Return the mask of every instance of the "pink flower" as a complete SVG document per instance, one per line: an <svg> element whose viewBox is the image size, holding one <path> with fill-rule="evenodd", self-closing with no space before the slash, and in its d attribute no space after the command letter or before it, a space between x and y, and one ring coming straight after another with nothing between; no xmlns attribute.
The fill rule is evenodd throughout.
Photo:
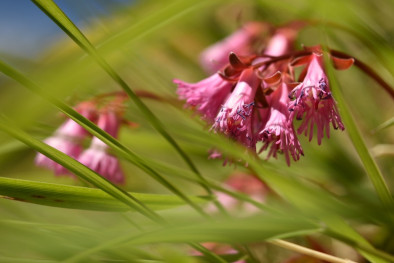
<svg viewBox="0 0 394 263"><path fill-rule="evenodd" d="M213 122L220 108L226 97L230 94L233 84L229 82L222 79L218 74L214 74L214 75L199 82L193 84L180 81L176 79L174 81L178 86L177 92L181 100L182 99L186 99L186 104L192 107L196 107L197 111L202 114L203 118L209 121Z"/></svg>
<svg viewBox="0 0 394 263"><path fill-rule="evenodd" d="M270 191L267 185L253 175L240 173L236 173L229 176L224 183L224 187L230 190L239 192L248 195L252 199L258 202L264 203L267 195ZM243 215L248 215L260 211L257 207L249 203L241 201L225 193L217 192L216 195L218 201L222 204L224 208L230 212L234 212L238 213L241 209ZM207 212L217 212L217 207L211 204L207 208Z"/></svg>
<svg viewBox="0 0 394 263"><path fill-rule="evenodd" d="M81 126L69 118L65 123L64 123L55 131L54 135L44 140L45 143L62 152L66 154L71 157L76 158L79 156L83 149L81 144L83 139L88 136L87 131ZM37 166L45 167L53 170L56 175L66 174L70 173L66 168L52 160L40 153L38 153L35 159L35 162ZM76 107L76 110L82 115L90 120L94 119L95 115L91 108L91 104L87 103L82 103Z"/></svg>
<svg viewBox="0 0 394 263"><path fill-rule="evenodd" d="M288 52L292 49L292 45L294 40L296 36L297 35L295 30L288 28L281 28L277 30L276 30L275 34L270 39L264 52L265 55L274 56L281 56Z"/></svg>
<svg viewBox="0 0 394 263"><path fill-rule="evenodd" d="M289 112L287 106L288 102L289 102L287 85L282 81L281 85L278 88L272 95L271 99L270 116L264 127L259 134L259 139L265 142L260 151L260 152L267 149L271 145L267 158L271 156L277 158L277 152L283 153L285 156L287 164L290 165L290 154L295 162L304 154L302 148L295 133L293 125L291 121L289 121Z"/></svg>
<svg viewBox="0 0 394 263"><path fill-rule="evenodd" d="M313 131L315 125L317 129L317 139L319 146L320 144L325 132L328 139L330 135L330 122L334 129L339 129L344 130L344 126L339 115L337 107L329 89L328 80L321 64L322 62L322 56L314 53L310 57L310 61L303 81L290 93L289 98L294 99L289 105L290 117L291 121L295 117L299 120L304 119L297 131L299 135L303 133L307 136L309 135L309 141L311 141L313 137Z"/></svg>
<svg viewBox="0 0 394 263"><path fill-rule="evenodd" d="M250 148L255 149L255 140L253 135L252 122L252 114L254 103L255 94L260 80L255 76L253 68L247 68L242 72L239 80L235 88L222 107L217 116L212 129L219 131L240 142Z"/></svg>
<svg viewBox="0 0 394 263"><path fill-rule="evenodd" d="M253 54L253 43L256 38L265 30L265 25L261 23L255 22L251 22L246 24L240 29L235 32L223 40L211 46L203 51L200 56L200 63L205 70L209 73L216 72L228 63L228 57L230 52L236 53L236 54L241 56L245 56Z"/></svg>
<svg viewBox="0 0 394 263"><path fill-rule="evenodd" d="M90 147L86 150L79 156L78 161L96 172L111 181L118 183L124 183L124 176L122 171L120 167L118 159L114 156L108 153L109 147L103 142L95 136L92 140ZM112 136L117 137L120 124L120 121L116 113L112 112L106 112L101 114L100 114L97 125Z"/></svg>

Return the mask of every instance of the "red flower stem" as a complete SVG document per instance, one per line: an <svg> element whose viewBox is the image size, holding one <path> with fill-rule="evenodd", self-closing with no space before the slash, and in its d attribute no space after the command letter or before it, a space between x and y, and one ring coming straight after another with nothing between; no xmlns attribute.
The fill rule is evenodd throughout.
<svg viewBox="0 0 394 263"><path fill-rule="evenodd" d="M360 69L373 79L387 92L388 92L392 99L394 99L394 89L384 80L370 67L365 63L359 60L340 51L334 50L330 50L330 54L337 57L344 58L353 58L354 60L354 65Z"/></svg>
<svg viewBox="0 0 394 263"><path fill-rule="evenodd" d="M115 92L111 92L100 94L94 97L93 100L100 100L104 98L116 96L127 96L127 94L123 91L113 91Z"/></svg>

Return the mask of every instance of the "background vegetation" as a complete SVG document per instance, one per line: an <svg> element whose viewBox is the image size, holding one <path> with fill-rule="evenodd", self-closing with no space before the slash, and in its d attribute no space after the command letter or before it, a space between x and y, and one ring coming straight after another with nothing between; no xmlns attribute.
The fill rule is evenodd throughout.
<svg viewBox="0 0 394 263"><path fill-rule="evenodd" d="M316 142L305 144L307 138L300 137L306 154L300 161L287 168L284 159L253 160L226 139L209 132L205 124L176 101L174 77L193 83L207 76L198 65L198 55L204 48L230 34L246 21L257 20L279 25L295 20L306 20L310 23L297 38L296 46L324 44L351 55L365 62L390 84L394 84L394 27L392 21L394 6L390 0L368 1L249 0L245 1L150 0L136 2L109 15L95 19L80 29L87 39L58 11L51 1L33 1L71 37L64 35L37 62L16 60L6 56L1 57L0 120L0 196L0 262L188 262L232 260L247 256L249 261L283 262L295 253L265 241L281 238L308 247L307 235L320 242L328 252L342 258L350 258L356 261L393 262L393 206L390 192L393 188L393 151L394 135L392 126L376 130L381 124L393 118L394 106L392 98L372 79L355 67L330 74L332 87L345 121L346 131L336 131L318 147ZM149 114L143 106L130 100L126 114L128 119L139 124L136 128L123 127L119 140L115 141L82 119L81 123L103 138L120 160L128 180L119 189L76 162L38 142L50 135L64 120L66 115L79 118L69 107L102 93L122 90L149 91L167 99L165 102L144 98L143 102L154 115ZM251 168L273 191L264 204L256 204L262 211L252 216L240 214L229 216L214 215L212 220L202 215L200 209L212 202L213 197L205 190L219 191L223 181L234 173L250 173ZM33 160L37 150L46 153L72 169L81 179L53 176L52 172L34 166ZM234 258L219 258L207 251L203 257L190 257L191 248L208 241L226 243L242 248ZM222 160L208 160L208 152L213 146L230 155L247 161L250 167L222 165ZM194 165L188 165L168 136L173 138ZM163 182L163 178L181 191L176 194Z"/></svg>

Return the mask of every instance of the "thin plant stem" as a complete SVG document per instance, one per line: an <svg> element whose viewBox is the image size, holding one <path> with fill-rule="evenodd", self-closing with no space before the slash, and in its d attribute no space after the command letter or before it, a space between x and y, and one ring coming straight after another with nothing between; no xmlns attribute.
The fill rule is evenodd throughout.
<svg viewBox="0 0 394 263"><path fill-rule="evenodd" d="M322 260L333 263L355 263L357 262L348 259L344 259L337 257L321 252L304 247L284 240L270 240L272 241L268 241L268 243L293 251L297 253L305 255Z"/></svg>
<svg viewBox="0 0 394 263"><path fill-rule="evenodd" d="M330 50L331 55L336 56L342 58L353 58L354 60L354 65L357 67L373 79L389 94L392 99L394 99L394 88L393 88L384 80L380 77L378 73L377 73L370 67L365 63L343 52L335 50Z"/></svg>

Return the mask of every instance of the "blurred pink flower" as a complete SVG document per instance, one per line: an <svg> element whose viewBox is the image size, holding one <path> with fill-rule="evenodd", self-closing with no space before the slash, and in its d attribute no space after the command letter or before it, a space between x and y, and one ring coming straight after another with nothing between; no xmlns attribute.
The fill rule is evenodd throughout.
<svg viewBox="0 0 394 263"><path fill-rule="evenodd" d="M177 92L180 98L181 99L185 99L188 106L192 107L196 107L196 110L202 115L204 119L213 122L222 104L231 91L233 84L229 82L222 79L218 74L215 74L199 82L195 83L188 83L175 79L174 81L178 86Z"/></svg>
<svg viewBox="0 0 394 263"><path fill-rule="evenodd" d="M293 125L291 121L289 121L289 112L287 106L288 102L289 102L287 85L282 80L282 82L275 92L271 95L270 116L264 127L259 133L258 139L263 141L264 144L261 149L260 152L271 146L267 159L271 156L277 158L277 152L284 153L287 163L290 167L290 154L295 162L304 154L302 148L295 133Z"/></svg>
<svg viewBox="0 0 394 263"><path fill-rule="evenodd" d="M45 143L62 152L73 158L77 158L83 150L82 145L82 140L89 135L85 129L81 126L72 120L68 119L55 131L54 135L44 140ZM37 166L45 167L53 170L56 175L67 174L71 174L66 168L40 153L38 153L35 159L35 162ZM81 103L75 108L79 113L88 119L92 121L95 117L95 113L93 111L90 103Z"/></svg>
<svg viewBox="0 0 394 263"><path fill-rule="evenodd" d="M289 98L294 100L289 103L290 118L292 122L294 117L299 120L303 120L300 126L297 130L298 134L304 133L307 137L309 135L309 142L313 137L314 129L315 125L317 129L317 139L319 146L320 144L325 132L328 139L330 135L330 122L334 129L339 129L344 130L344 126L342 122L335 102L330 91L327 77L322 66L322 55L313 53L310 57L310 61L306 69L306 74L302 82L291 91Z"/></svg>
<svg viewBox="0 0 394 263"><path fill-rule="evenodd" d="M264 203L268 193L271 191L267 185L252 175L248 174L240 173L236 173L229 176L224 183L224 187L240 192L247 195L251 198L258 202ZM247 203L221 192L216 193L217 199L223 206L227 211L234 211L238 209L242 209L243 214L246 215L260 211L257 207L249 203ZM211 204L207 208L207 212L217 212L217 207Z"/></svg>
<svg viewBox="0 0 394 263"><path fill-rule="evenodd" d="M108 153L109 148L106 144L96 137L95 136L92 140L90 147L86 150L79 156L78 161L96 172L111 181L117 183L124 183L124 176L122 171L120 167L118 159L114 156ZM110 111L100 114L99 116L97 125L112 136L116 138L118 134L120 123L119 117L117 116L115 112Z"/></svg>
<svg viewBox="0 0 394 263"><path fill-rule="evenodd" d="M230 52L236 53L237 55L244 56L252 55L254 52L253 47L253 43L258 37L267 28L263 23L255 22L249 22L241 28L232 34L221 41L209 47L202 52L200 56L200 63L205 70L209 73L212 73L217 71L223 67L228 63L228 59Z"/></svg>

